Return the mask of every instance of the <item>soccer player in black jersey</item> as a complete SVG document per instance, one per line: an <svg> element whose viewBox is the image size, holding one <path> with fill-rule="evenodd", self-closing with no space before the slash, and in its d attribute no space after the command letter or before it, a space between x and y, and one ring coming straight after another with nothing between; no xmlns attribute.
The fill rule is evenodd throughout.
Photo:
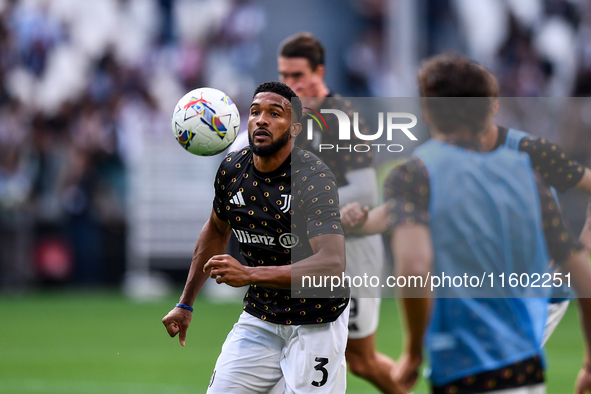
<svg viewBox="0 0 591 394"><path fill-rule="evenodd" d="M192 306L199 290L208 277L231 286L250 285L244 299L244 311L227 338L215 366L208 393L266 393L283 378L285 393L344 393L346 385L345 352L348 314L348 299L341 294L332 298L299 298L292 290L292 280L298 283L304 275L330 275L341 276L345 268L344 238L340 223L338 196L334 176L326 166L313 155L293 146L293 140L301 130L301 103L293 91L285 85L277 82L261 84L256 90L250 108L248 128L250 146L228 154L219 167L215 181L215 197L211 216L199 235L187 281L179 302L162 320L170 336L179 335L181 345L185 345L186 332L192 317ZM240 242L240 250L249 266L244 266L230 256L223 254L232 231Z"/></svg>
<svg viewBox="0 0 591 394"><path fill-rule="evenodd" d="M352 120L354 109L349 101L340 97L329 89L324 81L325 69L325 51L318 39L310 33L297 33L283 41L279 49L278 65L279 79L293 89L301 99L305 107L315 111L322 109L338 109L348 114ZM384 393L396 393L396 384L391 377L390 371L395 365L392 359L377 351L375 344L375 338L378 325L381 300L379 289L357 289L359 294L352 293L348 340L346 355L348 368L356 375L369 381ZM339 147L338 125L336 116L326 116L327 129L314 131L313 139L308 139L306 133L301 133L296 141L296 145L306 150L314 152L332 171L335 175L339 192L339 198L342 205L354 202L364 205L374 206L378 199L376 171L373 166L373 154L369 152L349 152L345 150L327 149L319 150L320 144L329 144ZM349 234L345 237L347 265L347 276L382 276L384 264L384 251L382 239L380 235L364 236ZM358 122L362 133L367 134L367 125L362 117ZM350 142L350 146L363 142L355 134Z"/></svg>

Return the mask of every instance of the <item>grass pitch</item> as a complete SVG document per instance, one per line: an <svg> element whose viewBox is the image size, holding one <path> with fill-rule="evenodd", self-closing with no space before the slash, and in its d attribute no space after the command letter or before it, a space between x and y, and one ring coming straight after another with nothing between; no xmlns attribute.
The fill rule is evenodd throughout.
<svg viewBox="0 0 591 394"><path fill-rule="evenodd" d="M187 338L187 347L180 347L177 338L169 338L160 320L177 301L176 297L156 302L136 303L115 292L88 293L50 292L17 297L0 296L0 394L129 394L204 393L222 344L241 311L241 304L213 304L199 297L195 305L195 313ZM575 305L572 305L547 345L548 365L548 393L571 393L583 356L583 344ZM399 356L401 344L401 330L395 300L385 299L382 304L382 312L377 341L379 350L393 357ZM349 374L347 393L364 394L378 393L367 383ZM427 393L427 385L421 380L414 394Z"/></svg>

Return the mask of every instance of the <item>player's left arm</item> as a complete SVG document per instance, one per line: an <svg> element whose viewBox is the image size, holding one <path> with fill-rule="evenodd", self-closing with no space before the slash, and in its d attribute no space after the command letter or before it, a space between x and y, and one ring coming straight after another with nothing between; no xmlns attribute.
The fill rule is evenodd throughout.
<svg viewBox="0 0 591 394"><path fill-rule="evenodd" d="M540 203L544 233L550 256L559 264L562 273L561 279L574 289L577 297L585 343L585 357L584 364L577 379L576 392L580 394L591 391L591 289L588 285L591 281L591 268L587 262L590 253L578 241L567 225L562 221L560 212L549 189L546 184L536 177L536 181L540 198Z"/></svg>
<svg viewBox="0 0 591 394"><path fill-rule="evenodd" d="M311 277L341 277L345 270L345 246L344 233L342 228L339 209L340 195L334 174L327 168L321 168L308 177L306 182L296 182L296 188L302 210L306 217L306 226L305 231L314 254L293 264L291 275L292 284L298 287L303 283L302 278L306 276Z"/></svg>
<svg viewBox="0 0 591 394"><path fill-rule="evenodd" d="M577 253L570 256L566 261L562 263L562 269L563 273L568 274L576 293L581 319L582 330L585 338L585 358L583 364L576 381L576 393L581 394L591 392L591 296L591 292L589 288L589 284L591 280L591 268L587 261L590 252L582 250Z"/></svg>
<svg viewBox="0 0 591 394"><path fill-rule="evenodd" d="M586 193L591 197L591 170L582 165L568 156L561 147L548 141L543 138L533 136L522 139L518 150L529 154L533 167L540 173L547 184L562 192L572 188L576 188ZM588 208L586 222L580 237L581 242L589 249L591 249L591 214Z"/></svg>
<svg viewBox="0 0 591 394"><path fill-rule="evenodd" d="M218 255L211 258L205 266L204 270L211 269L211 276L215 278L217 283L225 283L231 286L238 287L252 284L265 287L288 289L292 287L292 283L302 283L302 276L314 276L318 277L331 276L341 276L345 269L345 255L344 236L340 234L324 234L310 239L310 244L315 254L292 265L262 267L264 266L251 267L243 266L230 255Z"/></svg>
<svg viewBox="0 0 591 394"><path fill-rule="evenodd" d="M345 242L344 235L340 234L322 234L310 239L309 241L314 253L313 255L296 263L291 266L292 268L290 281L298 284L303 283L301 278L305 276L320 277L330 276L333 277L341 277L344 272L346 267L345 252Z"/></svg>
<svg viewBox="0 0 591 394"><path fill-rule="evenodd" d="M590 196L591 196L591 169L587 168L584 169L584 174L581 180L576 184L576 188L585 192Z"/></svg>
<svg viewBox="0 0 591 394"><path fill-rule="evenodd" d="M591 250L591 171L589 168L585 168L584 176L583 177L576 186L576 188L585 192L590 196L589 201L587 209L586 217L586 221L580 236L580 240L586 248L587 250Z"/></svg>

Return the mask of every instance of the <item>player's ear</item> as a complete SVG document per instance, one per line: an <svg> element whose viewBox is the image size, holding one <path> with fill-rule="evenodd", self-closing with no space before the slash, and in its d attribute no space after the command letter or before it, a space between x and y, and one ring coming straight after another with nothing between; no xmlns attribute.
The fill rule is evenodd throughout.
<svg viewBox="0 0 591 394"><path fill-rule="evenodd" d="M314 71L320 78L321 79L323 80L324 78L325 73L325 69L324 65L320 64L321 65L318 65Z"/></svg>
<svg viewBox="0 0 591 394"><path fill-rule="evenodd" d="M493 112L492 117L495 117L498 113L500 107L499 100L496 98L494 98L493 105Z"/></svg>
<svg viewBox="0 0 591 394"><path fill-rule="evenodd" d="M423 105L422 108L422 117L424 122L429 126L431 125L431 121L426 105Z"/></svg>
<svg viewBox="0 0 591 394"><path fill-rule="evenodd" d="M290 133L291 137L295 139L299 134L302 130L302 124L298 122L299 123L293 123L291 124Z"/></svg>

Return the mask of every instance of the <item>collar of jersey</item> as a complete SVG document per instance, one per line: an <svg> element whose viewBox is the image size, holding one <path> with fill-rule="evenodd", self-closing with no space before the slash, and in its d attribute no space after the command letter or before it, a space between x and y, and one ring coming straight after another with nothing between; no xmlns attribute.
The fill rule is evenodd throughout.
<svg viewBox="0 0 591 394"><path fill-rule="evenodd" d="M256 176L262 179L268 178L272 178L277 176L284 172L285 172L286 169L290 167L291 163L291 156L295 153L292 149L292 151L285 160L279 167L272 171L268 172L263 172L259 171L253 163L253 171L255 175Z"/></svg>
<svg viewBox="0 0 591 394"><path fill-rule="evenodd" d="M505 144L506 138L508 133L508 129L504 127L500 126L498 126L498 134L497 141L493 149L493 150L498 148Z"/></svg>

